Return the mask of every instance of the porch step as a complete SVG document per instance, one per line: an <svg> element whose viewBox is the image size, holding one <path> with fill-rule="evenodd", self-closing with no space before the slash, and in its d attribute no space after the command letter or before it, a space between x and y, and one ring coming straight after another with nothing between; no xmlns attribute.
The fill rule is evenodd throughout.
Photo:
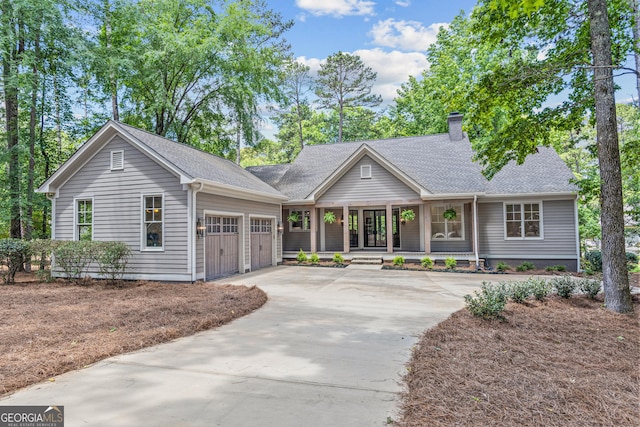
<svg viewBox="0 0 640 427"><path fill-rule="evenodd" d="M353 256L351 260L351 264L366 264L371 265L382 264L383 260L382 256Z"/></svg>

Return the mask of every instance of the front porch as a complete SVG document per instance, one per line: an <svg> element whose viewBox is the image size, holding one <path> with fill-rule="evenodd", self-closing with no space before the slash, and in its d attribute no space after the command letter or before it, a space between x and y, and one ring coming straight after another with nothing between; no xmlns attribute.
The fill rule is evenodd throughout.
<svg viewBox="0 0 640 427"><path fill-rule="evenodd" d="M444 252L432 253L408 251L396 251L389 253L382 250L353 250L347 253L341 252L316 252L321 260L331 260L336 253L340 253L346 261L351 261L355 258L379 258L384 262L390 262L397 256L403 256L406 262L413 263L420 263L421 259L427 256L437 263L443 264L445 259L450 257L455 258L459 265L463 266L467 265L472 266L476 265L476 255L472 252ZM283 260L296 259L299 251L283 251ZM478 259L479 267L482 268L484 263L484 259Z"/></svg>

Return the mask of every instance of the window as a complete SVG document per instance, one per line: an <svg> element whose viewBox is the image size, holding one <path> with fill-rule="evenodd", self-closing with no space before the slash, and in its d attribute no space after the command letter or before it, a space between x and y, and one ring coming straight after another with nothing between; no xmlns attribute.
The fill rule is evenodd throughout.
<svg viewBox="0 0 640 427"><path fill-rule="evenodd" d="M371 165L361 165L361 179L367 179L372 178L372 174Z"/></svg>
<svg viewBox="0 0 640 427"><path fill-rule="evenodd" d="M147 249L163 249L163 196L161 195L143 196L144 204L144 247Z"/></svg>
<svg viewBox="0 0 640 427"><path fill-rule="evenodd" d="M460 240L464 239L464 212L463 205L431 205L431 226L432 240ZM455 212L455 219L448 215L445 218L445 212L448 212L452 210Z"/></svg>
<svg viewBox="0 0 640 427"><path fill-rule="evenodd" d="M298 221L289 222L290 226L289 231L306 231L310 230L310 211L292 210L294 211L290 211L290 216L297 214Z"/></svg>
<svg viewBox="0 0 640 427"><path fill-rule="evenodd" d="M92 240L93 210L93 199L78 199L76 202L76 240Z"/></svg>
<svg viewBox="0 0 640 427"><path fill-rule="evenodd" d="M267 219L251 219L251 232L254 233L271 233L272 229L272 224L271 220Z"/></svg>
<svg viewBox="0 0 640 427"><path fill-rule="evenodd" d="M124 151L122 150L119 150L115 151L111 151L111 164L110 168L112 171L115 170L120 170L124 169Z"/></svg>
<svg viewBox="0 0 640 427"><path fill-rule="evenodd" d="M542 237L541 208L541 203L505 203L504 207L505 229L505 239L538 239Z"/></svg>

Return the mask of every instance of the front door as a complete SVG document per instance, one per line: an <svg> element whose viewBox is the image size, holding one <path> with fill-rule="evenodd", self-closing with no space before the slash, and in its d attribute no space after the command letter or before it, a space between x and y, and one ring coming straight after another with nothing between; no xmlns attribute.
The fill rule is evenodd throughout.
<svg viewBox="0 0 640 427"><path fill-rule="evenodd" d="M358 248L359 244L358 239L358 210L349 210L349 224L348 222L349 227L350 243L350 248Z"/></svg>
<svg viewBox="0 0 640 427"><path fill-rule="evenodd" d="M364 240L364 247L387 247L386 226L386 209L379 209L377 210L364 210L363 212L365 233Z"/></svg>

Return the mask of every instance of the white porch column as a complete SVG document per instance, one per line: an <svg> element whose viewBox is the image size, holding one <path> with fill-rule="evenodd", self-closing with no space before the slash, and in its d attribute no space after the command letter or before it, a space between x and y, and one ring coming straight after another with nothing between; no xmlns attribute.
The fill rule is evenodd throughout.
<svg viewBox="0 0 640 427"><path fill-rule="evenodd" d="M342 213L343 221L342 225L343 227L343 253L350 253L350 244L349 221L349 206L344 205L343 208L343 215Z"/></svg>
<svg viewBox="0 0 640 427"><path fill-rule="evenodd" d="M424 250L427 254L431 253L431 236L432 232L431 227L431 214L430 203L426 202L423 209L424 213Z"/></svg>
<svg viewBox="0 0 640 427"><path fill-rule="evenodd" d="M393 210L391 204L386 204L386 229L387 251L389 253L393 253Z"/></svg>
<svg viewBox="0 0 640 427"><path fill-rule="evenodd" d="M317 232L318 228L317 221L317 215L315 207L311 207L310 212L310 224L311 222L310 231L310 247L311 253L317 253Z"/></svg>

